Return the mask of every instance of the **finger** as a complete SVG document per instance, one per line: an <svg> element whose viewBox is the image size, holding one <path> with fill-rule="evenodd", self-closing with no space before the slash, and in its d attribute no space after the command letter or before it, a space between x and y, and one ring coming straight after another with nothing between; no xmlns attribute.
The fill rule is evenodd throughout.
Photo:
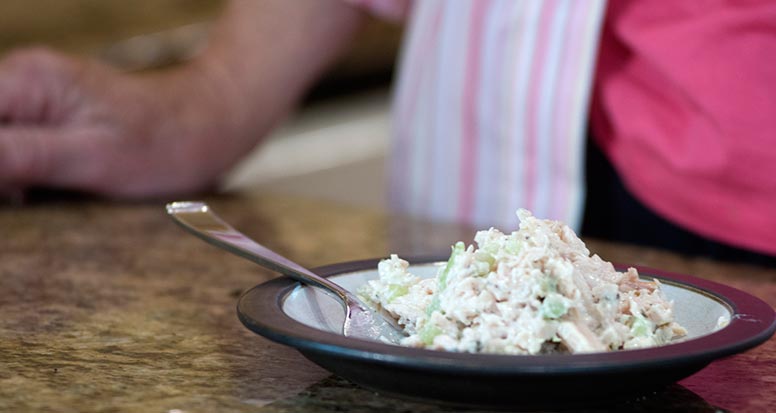
<svg viewBox="0 0 776 413"><path fill-rule="evenodd" d="M97 174L96 167L100 158L97 153L100 139L83 131L37 127L12 126L0 129L0 187L9 188L26 188L33 185L39 185L78 189L91 187Z"/></svg>
<svg viewBox="0 0 776 413"><path fill-rule="evenodd" d="M60 55L44 49L30 49L15 52L0 61L0 123L35 123L46 122L54 120L62 106L63 99L75 73L75 67L70 60Z"/></svg>

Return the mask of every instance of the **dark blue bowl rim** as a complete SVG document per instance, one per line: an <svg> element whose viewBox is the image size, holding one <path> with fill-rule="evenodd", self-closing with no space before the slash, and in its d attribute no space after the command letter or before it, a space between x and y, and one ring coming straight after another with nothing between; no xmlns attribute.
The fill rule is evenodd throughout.
<svg viewBox="0 0 776 413"><path fill-rule="evenodd" d="M250 330L273 341L293 347L302 352L376 364L453 374L472 373L491 375L524 375L567 374L626 371L636 369L667 369L681 365L704 365L714 360L748 350L768 340L776 330L776 313L766 302L743 291L706 279L639 266L633 266L644 276L656 278L663 283L690 289L713 298L729 308L732 314L730 323L720 330L698 338L652 348L602 353L571 355L545 355L523 356L459 353L411 348L364 340L355 339L309 327L295 320L282 311L283 300L300 284L283 276L256 286L244 293L238 301L237 311L240 321ZM333 264L316 268L314 272L327 277L357 271L375 269L380 258ZM433 256L408 258L410 264L428 264L445 261L446 257ZM614 265L621 271L629 265Z"/></svg>

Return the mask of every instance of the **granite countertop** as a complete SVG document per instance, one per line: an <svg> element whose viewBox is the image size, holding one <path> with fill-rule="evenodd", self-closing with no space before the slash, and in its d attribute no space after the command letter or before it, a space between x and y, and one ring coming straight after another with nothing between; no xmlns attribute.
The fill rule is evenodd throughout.
<svg viewBox="0 0 776 413"><path fill-rule="evenodd" d="M21 206L0 206L0 411L108 412L113 411L178 412L232 411L240 412L335 411L452 411L458 408L399 399L369 391L323 370L292 349L270 342L242 327L235 314L235 302L242 291L277 275L208 245L178 229L163 212L163 203L122 204L84 200L50 200ZM471 240L471 229L394 219L382 213L314 201L271 196L216 197L208 200L219 213L243 232L305 266L316 266L342 261L379 257L393 251L408 254L443 252L457 239ZM776 338L755 349L714 363L697 374L658 393L586 410L685 411L773 411L776 401ZM651 249L589 241L588 246L607 260L637 264L706 277L747 290L776 306L776 270L690 259Z"/></svg>

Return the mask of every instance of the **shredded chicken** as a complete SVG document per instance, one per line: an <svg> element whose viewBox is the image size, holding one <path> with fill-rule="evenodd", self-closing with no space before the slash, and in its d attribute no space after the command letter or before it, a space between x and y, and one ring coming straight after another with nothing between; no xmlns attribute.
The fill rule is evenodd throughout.
<svg viewBox="0 0 776 413"><path fill-rule="evenodd" d="M406 330L409 336L402 341L403 345L433 349L476 353L535 354L554 352L583 353L640 348L664 344L687 333L673 319L673 304L662 295L659 282L640 279L637 271L632 268L623 273L615 270L612 264L589 252L584 243L565 225L556 221L536 219L527 210L519 210L520 228L507 236L494 228L476 233L474 245L455 244L448 262L434 278L422 279L410 273L408 262L394 255L378 264L379 279L370 281L358 291L365 300L388 311Z"/></svg>

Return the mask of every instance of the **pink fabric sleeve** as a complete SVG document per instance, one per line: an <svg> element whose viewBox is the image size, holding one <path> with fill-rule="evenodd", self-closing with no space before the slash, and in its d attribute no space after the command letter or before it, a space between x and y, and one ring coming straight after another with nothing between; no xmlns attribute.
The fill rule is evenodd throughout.
<svg viewBox="0 0 776 413"><path fill-rule="evenodd" d="M352 5L363 9L376 17L383 19L397 22L404 21L408 15L411 4L410 0L344 0L348 3Z"/></svg>

